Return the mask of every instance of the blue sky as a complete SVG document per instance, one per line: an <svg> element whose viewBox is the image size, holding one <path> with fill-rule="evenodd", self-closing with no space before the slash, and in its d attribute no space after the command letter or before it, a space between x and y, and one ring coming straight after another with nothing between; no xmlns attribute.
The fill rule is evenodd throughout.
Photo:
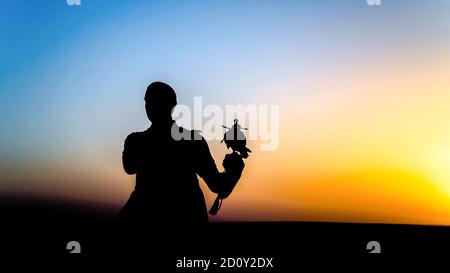
<svg viewBox="0 0 450 273"><path fill-rule="evenodd" d="M382 7L369 7L365 0L285 1L266 0L144 1L81 0L81 6L68 6L65 0L48 0L38 1L2 0L0 7L0 192L16 191L45 192L55 188L52 194L65 187L73 189L83 188L82 194L106 199L101 190L110 183L128 179L121 170L120 155L124 138L132 131L144 130L148 125L143 106L143 97L146 86L153 81L166 81L177 91L179 103L192 105L194 96L201 96L207 104L277 104L281 106L281 119L295 121L296 116L287 116L295 108L311 98L339 94L340 89L325 89L325 85L339 85L341 78L357 75L382 63L387 68L397 65L403 68L409 66L408 62L439 59L447 54L450 43L450 1L384 0ZM128 193L122 186L115 186L115 202L124 200Z"/></svg>

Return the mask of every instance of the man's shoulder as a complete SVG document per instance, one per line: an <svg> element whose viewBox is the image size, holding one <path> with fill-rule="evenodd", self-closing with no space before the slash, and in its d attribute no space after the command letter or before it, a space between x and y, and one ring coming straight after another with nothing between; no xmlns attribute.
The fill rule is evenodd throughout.
<svg viewBox="0 0 450 273"><path fill-rule="evenodd" d="M187 129L183 127L177 127L179 128L178 133L179 131L181 135L176 137L180 137L184 140L192 140L201 141L205 141L205 140L201 134L201 131L199 130L191 129Z"/></svg>
<svg viewBox="0 0 450 273"><path fill-rule="evenodd" d="M137 142L141 140L147 133L147 131L143 131L139 132L133 132L128 135L125 140L126 144L128 142Z"/></svg>

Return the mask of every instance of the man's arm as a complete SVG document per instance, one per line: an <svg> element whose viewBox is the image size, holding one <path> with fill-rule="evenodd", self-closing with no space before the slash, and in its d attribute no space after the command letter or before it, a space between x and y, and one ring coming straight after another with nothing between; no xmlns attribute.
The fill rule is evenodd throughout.
<svg viewBox="0 0 450 273"><path fill-rule="evenodd" d="M130 175L136 174L139 170L141 165L141 157L139 153L138 144L138 134L136 133L131 133L125 140L123 153L122 154L122 159L123 167L126 173Z"/></svg>
<svg viewBox="0 0 450 273"><path fill-rule="evenodd" d="M226 155L223 164L225 170L223 173L219 172L213 158L212 157L208 146L205 140L202 137L202 140L193 140L197 142L197 148L196 152L197 156L197 172L205 181L211 191L218 194L220 198L227 198L240 178L244 165L242 158L236 154Z"/></svg>

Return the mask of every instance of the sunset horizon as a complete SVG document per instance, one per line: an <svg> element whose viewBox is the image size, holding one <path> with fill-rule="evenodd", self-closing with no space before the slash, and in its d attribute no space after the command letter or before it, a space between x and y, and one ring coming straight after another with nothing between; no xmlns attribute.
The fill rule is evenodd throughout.
<svg viewBox="0 0 450 273"><path fill-rule="evenodd" d="M169 84L176 91L178 104L194 108L194 98L202 98L204 106L215 105L223 110L228 105L279 106L278 147L270 151L260 151L265 139L248 140L251 151L239 182L231 195L223 201L223 206L217 216L209 216L210 221L297 221L400 224L450 226L450 53L450 2L436 1L425 6L423 1L385 1L381 7L368 6L365 0L343 1L305 2L287 1L283 6L274 1L191 1L184 3L137 1L133 3L85 0L80 6L68 6L65 0L49 5L25 1L5 1L0 4L1 44L0 85L0 195L89 205L119 212L135 187L135 176L126 174L121 163L125 138L132 132L145 131L151 124L146 115L144 97L147 86L156 80ZM231 151L219 140L206 141L218 168L222 172L222 159ZM199 178L208 209L216 197ZM245 120L238 120L248 129L247 134L256 132ZM171 192L160 193L171 201ZM200 128L188 127L202 132L206 119Z"/></svg>

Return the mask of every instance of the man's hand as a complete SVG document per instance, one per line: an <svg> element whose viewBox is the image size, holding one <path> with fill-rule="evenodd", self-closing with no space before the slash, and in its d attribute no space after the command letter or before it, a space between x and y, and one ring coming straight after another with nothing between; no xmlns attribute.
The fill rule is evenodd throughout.
<svg viewBox="0 0 450 273"><path fill-rule="evenodd" d="M234 152L231 154L227 154L224 159L222 163L222 164L224 168L227 173L235 174L240 176L242 172L245 165L241 156Z"/></svg>
<svg viewBox="0 0 450 273"><path fill-rule="evenodd" d="M223 160L222 164L226 172L221 173L221 182L217 188L217 193L218 195L214 204L210 211L210 214L215 215L220 206L220 199L225 199L230 195L238 181L245 165L243 161L242 156L235 152L231 154L227 154Z"/></svg>

